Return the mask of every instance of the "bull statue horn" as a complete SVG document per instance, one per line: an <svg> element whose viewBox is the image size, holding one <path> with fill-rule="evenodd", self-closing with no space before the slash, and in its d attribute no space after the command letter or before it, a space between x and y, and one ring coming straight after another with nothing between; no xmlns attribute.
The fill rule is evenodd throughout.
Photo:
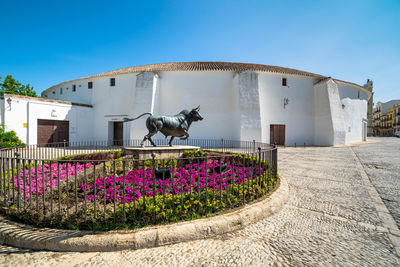
<svg viewBox="0 0 400 267"><path fill-rule="evenodd" d="M201 110L200 109L200 105L196 108L194 109L197 111Z"/></svg>

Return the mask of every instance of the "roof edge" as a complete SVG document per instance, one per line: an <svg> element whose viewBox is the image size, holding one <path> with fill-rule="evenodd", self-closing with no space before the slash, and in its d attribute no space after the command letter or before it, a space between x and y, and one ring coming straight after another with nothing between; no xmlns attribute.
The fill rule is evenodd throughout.
<svg viewBox="0 0 400 267"><path fill-rule="evenodd" d="M279 66L250 63L229 62L217 61L194 61L192 62L175 62L151 64L118 69L93 75L70 80L59 83L48 88L41 92L42 95L47 92L65 84L77 81L94 78L111 76L135 73L139 73L145 71L153 72L182 71L234 71L246 71L244 70L284 74L289 75L296 75L320 79L324 79L331 78L333 81L351 86L360 89L368 95L369 99L372 94L362 86L354 83L340 80L318 74L313 73L290 68L281 67Z"/></svg>
<svg viewBox="0 0 400 267"><path fill-rule="evenodd" d="M77 103L73 102L56 100L40 98L41 97L33 97L20 95L10 94L4 94L3 98L5 99L7 97L17 98L36 101L42 102L55 103L62 104L79 106L88 107L92 108L93 106L89 104Z"/></svg>

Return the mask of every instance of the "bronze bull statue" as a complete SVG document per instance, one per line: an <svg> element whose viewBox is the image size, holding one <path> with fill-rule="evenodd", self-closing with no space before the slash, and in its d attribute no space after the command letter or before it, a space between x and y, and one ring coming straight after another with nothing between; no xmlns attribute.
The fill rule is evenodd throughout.
<svg viewBox="0 0 400 267"><path fill-rule="evenodd" d="M146 121L146 126L149 132L144 138L141 143L142 148L145 141L149 140L153 146L156 146L151 137L155 135L159 131L167 137L172 136L169 142L169 146L172 146L172 142L175 137L181 137L180 140L185 140L189 138L188 131L193 121L203 120L202 116L199 114L200 106L196 108L191 110L182 110L179 114L171 116L159 115L154 115L150 113L144 113L137 117L132 119L124 118L124 122L132 121L138 119L143 116L150 115Z"/></svg>

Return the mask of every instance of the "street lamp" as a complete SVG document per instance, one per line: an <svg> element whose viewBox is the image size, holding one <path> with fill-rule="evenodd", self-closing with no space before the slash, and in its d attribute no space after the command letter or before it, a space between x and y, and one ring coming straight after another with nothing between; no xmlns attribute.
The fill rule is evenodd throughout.
<svg viewBox="0 0 400 267"><path fill-rule="evenodd" d="M9 106L10 111L11 110L11 106L12 100L10 97L6 100Z"/></svg>
<svg viewBox="0 0 400 267"><path fill-rule="evenodd" d="M287 104L288 106L289 100L288 98L284 98L284 110Z"/></svg>

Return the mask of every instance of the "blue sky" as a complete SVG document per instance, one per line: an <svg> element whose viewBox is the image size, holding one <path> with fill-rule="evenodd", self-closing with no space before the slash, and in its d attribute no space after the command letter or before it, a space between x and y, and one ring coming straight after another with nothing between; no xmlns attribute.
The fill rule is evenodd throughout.
<svg viewBox="0 0 400 267"><path fill-rule="evenodd" d="M30 83L38 93L59 82L120 68L146 64L183 61L224 61L257 63L295 68L361 84L368 78L373 79L375 93L374 102L400 98L400 86L398 80L400 76L400 0L328 1L234 1L205 1L74 1L8 1L2 0L0 16L0 76L11 74L23 83Z"/></svg>

